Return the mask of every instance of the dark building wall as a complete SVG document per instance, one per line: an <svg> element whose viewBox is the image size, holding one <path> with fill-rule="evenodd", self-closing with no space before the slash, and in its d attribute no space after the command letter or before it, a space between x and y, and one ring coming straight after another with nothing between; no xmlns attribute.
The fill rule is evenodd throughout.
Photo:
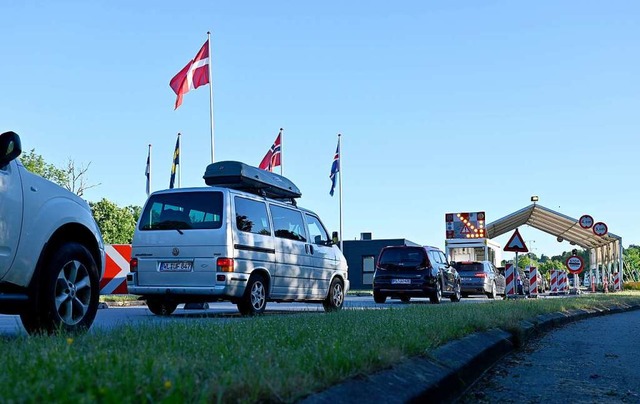
<svg viewBox="0 0 640 404"><path fill-rule="evenodd" d="M418 246L418 244L405 239L379 239L377 240L345 240L343 243L344 249L343 253L347 261L350 284L350 288L354 290L363 289L372 289L372 280L376 262L380 252L385 246L407 245Z"/></svg>

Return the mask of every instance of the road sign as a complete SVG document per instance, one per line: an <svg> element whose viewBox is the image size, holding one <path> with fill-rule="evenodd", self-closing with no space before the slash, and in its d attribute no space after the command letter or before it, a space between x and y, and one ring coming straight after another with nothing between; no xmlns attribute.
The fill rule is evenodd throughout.
<svg viewBox="0 0 640 404"><path fill-rule="evenodd" d="M503 251L514 252L520 252L525 253L529 251L524 242L517 228L506 245L503 249Z"/></svg>
<svg viewBox="0 0 640 404"><path fill-rule="evenodd" d="M606 224L602 222L598 222L593 225L593 233L599 236L605 236L608 232L608 228Z"/></svg>
<svg viewBox="0 0 640 404"><path fill-rule="evenodd" d="M594 220L592 216L588 215L584 215L580 217L579 222L580 226L585 229L588 229L592 227L594 223Z"/></svg>
<svg viewBox="0 0 640 404"><path fill-rule="evenodd" d="M565 263L570 273L574 274L578 274L583 271L584 263L581 257L577 256L572 256L567 259Z"/></svg>

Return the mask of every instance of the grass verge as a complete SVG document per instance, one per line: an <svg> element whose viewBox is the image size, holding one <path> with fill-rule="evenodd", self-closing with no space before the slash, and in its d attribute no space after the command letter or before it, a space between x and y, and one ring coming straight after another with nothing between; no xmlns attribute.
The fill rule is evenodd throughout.
<svg viewBox="0 0 640 404"><path fill-rule="evenodd" d="M158 325L149 323L122 326L110 331L95 330L85 335L48 337L42 336L0 339L3 370L0 374L0 401L19 402L55 401L72 402L291 402L354 376L371 373L413 356L426 354L442 344L474 332L494 328L513 329L520 321L545 313L623 304L640 304L640 292L623 292L609 295L591 295L560 299L531 299L500 301L484 304L413 305L407 308L383 310L347 310L336 313L307 313L283 316L266 316L221 323L204 318Z"/></svg>

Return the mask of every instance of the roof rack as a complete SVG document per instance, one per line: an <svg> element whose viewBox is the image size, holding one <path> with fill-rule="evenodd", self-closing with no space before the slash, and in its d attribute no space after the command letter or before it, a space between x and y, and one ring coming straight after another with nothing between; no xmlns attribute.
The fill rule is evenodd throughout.
<svg viewBox="0 0 640 404"><path fill-rule="evenodd" d="M289 200L294 205L296 205L295 199L302 196L301 192L295 184L285 177L238 161L224 161L213 163L208 165L203 176L206 184L212 186L221 186L244 191L275 199L282 199Z"/></svg>

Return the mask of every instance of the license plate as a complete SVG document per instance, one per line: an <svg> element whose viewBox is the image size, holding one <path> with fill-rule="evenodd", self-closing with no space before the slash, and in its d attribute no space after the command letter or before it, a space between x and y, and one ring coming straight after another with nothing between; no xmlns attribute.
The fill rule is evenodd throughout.
<svg viewBox="0 0 640 404"><path fill-rule="evenodd" d="M392 279L391 282L391 284L411 284L411 280L409 279Z"/></svg>
<svg viewBox="0 0 640 404"><path fill-rule="evenodd" d="M161 262L160 267L160 271L182 271L186 272L192 270L192 261L172 261L170 262Z"/></svg>

